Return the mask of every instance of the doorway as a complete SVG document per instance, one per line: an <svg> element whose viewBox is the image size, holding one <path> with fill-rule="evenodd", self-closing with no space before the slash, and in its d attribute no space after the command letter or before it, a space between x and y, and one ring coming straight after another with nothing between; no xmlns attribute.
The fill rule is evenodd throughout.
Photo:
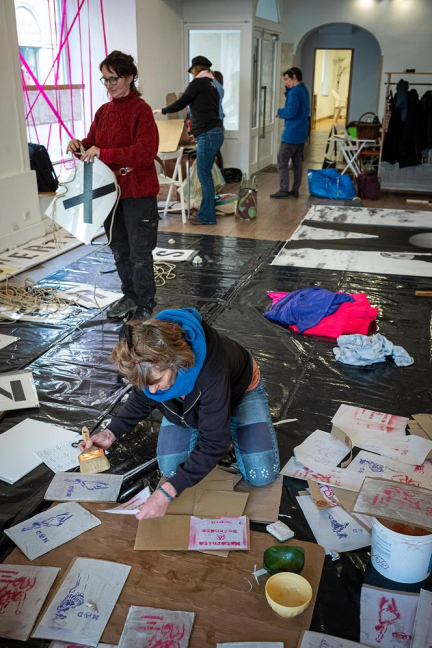
<svg viewBox="0 0 432 648"><path fill-rule="evenodd" d="M276 143L276 120L275 116L277 81L277 65L279 49L279 36L262 30L255 30L253 42L253 83L251 129L250 164L250 174L255 173L273 164L274 160Z"/></svg>
<svg viewBox="0 0 432 648"><path fill-rule="evenodd" d="M312 121L312 130L324 130L328 131L331 124L346 125L349 106L351 85L353 49L320 49L315 49L313 90L311 111Z"/></svg>

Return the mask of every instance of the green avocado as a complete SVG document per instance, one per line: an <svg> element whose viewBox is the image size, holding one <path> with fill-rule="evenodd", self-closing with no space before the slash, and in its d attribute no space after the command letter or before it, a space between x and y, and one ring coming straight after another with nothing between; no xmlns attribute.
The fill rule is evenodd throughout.
<svg viewBox="0 0 432 648"><path fill-rule="evenodd" d="M305 562L305 553L303 548L295 546L289 546L279 545L270 547L264 552L263 561L263 567L271 576L279 572L291 572L299 574L303 569Z"/></svg>

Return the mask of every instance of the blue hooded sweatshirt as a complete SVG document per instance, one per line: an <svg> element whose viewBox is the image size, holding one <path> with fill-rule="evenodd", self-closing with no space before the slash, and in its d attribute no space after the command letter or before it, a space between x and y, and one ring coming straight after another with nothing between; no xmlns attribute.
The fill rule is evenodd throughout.
<svg viewBox="0 0 432 648"><path fill-rule="evenodd" d="M281 139L283 142L291 144L304 144L308 136L309 124L310 102L309 93L305 85L301 82L292 88L286 88L285 95L286 98L284 108L278 109L277 113L279 117L285 120L285 124Z"/></svg>

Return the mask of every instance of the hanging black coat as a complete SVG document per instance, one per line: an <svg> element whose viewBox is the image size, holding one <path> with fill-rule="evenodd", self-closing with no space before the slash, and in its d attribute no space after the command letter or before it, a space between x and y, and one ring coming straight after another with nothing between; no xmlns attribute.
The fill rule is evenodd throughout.
<svg viewBox="0 0 432 648"><path fill-rule="evenodd" d="M422 129L421 127L422 135L422 149L432 149L432 91L428 90L421 99L422 111Z"/></svg>
<svg viewBox="0 0 432 648"><path fill-rule="evenodd" d="M402 121L401 109L396 108L397 100L397 93L391 101L391 117L388 131L385 138L383 148L382 161L392 164L399 162L400 168L411 166L416 166L421 164L422 134L422 107L416 90L413 89L408 92L407 105L407 113L406 120Z"/></svg>

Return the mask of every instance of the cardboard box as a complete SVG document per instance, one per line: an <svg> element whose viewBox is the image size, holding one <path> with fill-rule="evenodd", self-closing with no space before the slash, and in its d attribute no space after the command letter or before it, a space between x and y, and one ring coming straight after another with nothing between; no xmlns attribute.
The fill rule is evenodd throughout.
<svg viewBox="0 0 432 648"><path fill-rule="evenodd" d="M158 119L156 122L159 133L159 153L168 153L177 151L181 146L192 146L192 142L189 136L184 120L180 119Z"/></svg>

